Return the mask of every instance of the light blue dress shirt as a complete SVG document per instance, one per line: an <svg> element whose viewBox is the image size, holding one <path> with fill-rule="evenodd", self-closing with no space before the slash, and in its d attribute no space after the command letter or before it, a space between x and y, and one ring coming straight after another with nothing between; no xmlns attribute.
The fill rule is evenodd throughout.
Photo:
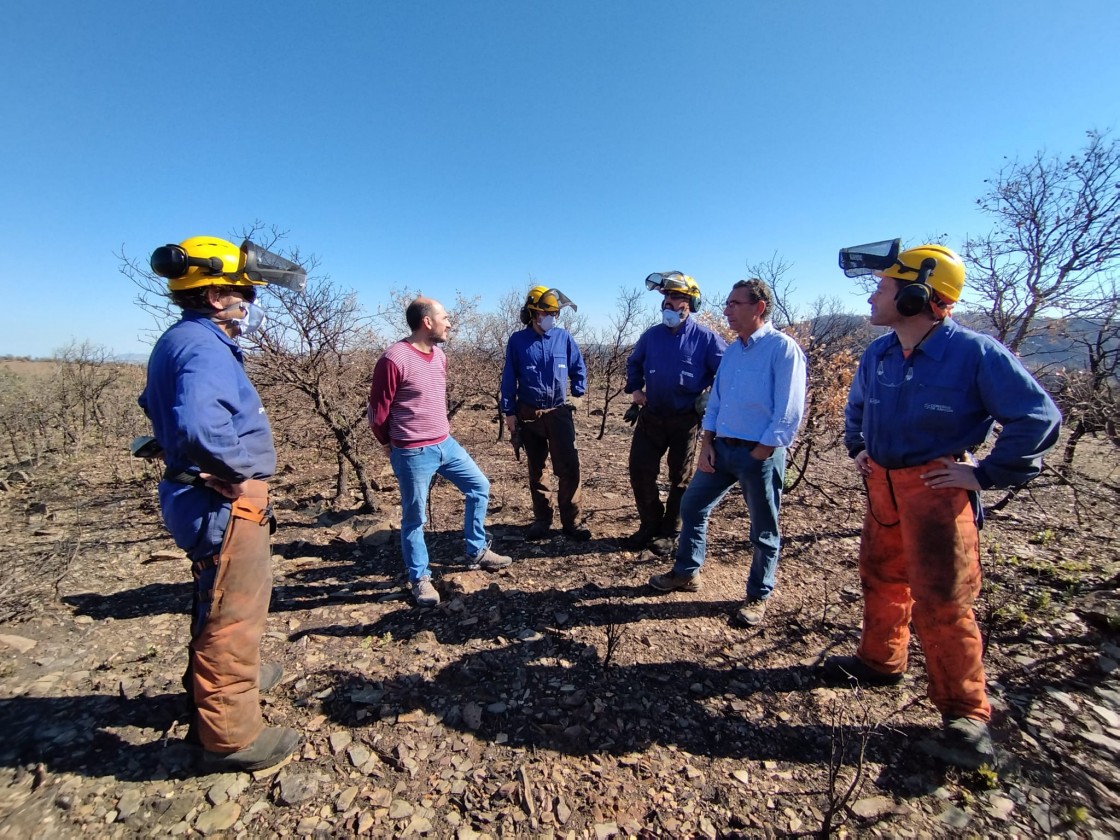
<svg viewBox="0 0 1120 840"><path fill-rule="evenodd" d="M745 341L738 338L727 347L715 378L702 426L704 430L714 432L715 436L754 441L772 447L787 447L792 443L804 414L806 391L806 362L804 353L793 339L766 322Z"/></svg>

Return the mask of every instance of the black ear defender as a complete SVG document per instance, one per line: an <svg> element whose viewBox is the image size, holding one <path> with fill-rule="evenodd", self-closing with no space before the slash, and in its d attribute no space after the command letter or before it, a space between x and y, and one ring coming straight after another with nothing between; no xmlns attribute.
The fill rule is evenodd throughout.
<svg viewBox="0 0 1120 840"><path fill-rule="evenodd" d="M187 255L184 249L174 244L158 247L151 255L150 264L154 274L170 279L176 279L183 276L188 268Z"/></svg>
<svg viewBox="0 0 1120 840"><path fill-rule="evenodd" d="M524 325L528 325L533 321L532 314L527 306L523 306L520 311L519 316L520 322Z"/></svg>
<svg viewBox="0 0 1120 840"><path fill-rule="evenodd" d="M931 257L923 260L916 280L905 284L899 290L894 299L897 311L904 317L909 317L919 314L929 304L933 291L928 282L928 278L936 267L937 261Z"/></svg>
<svg viewBox="0 0 1120 840"><path fill-rule="evenodd" d="M689 296L689 310L692 314L698 312L702 304L702 300L699 294Z"/></svg>
<svg viewBox="0 0 1120 840"><path fill-rule="evenodd" d="M174 244L169 244L155 249L150 259L150 264L154 273L168 279L177 279L184 276L191 266L207 269L207 273L214 276L221 276L223 265L221 259L217 257L191 257L181 246Z"/></svg>
<svg viewBox="0 0 1120 840"><path fill-rule="evenodd" d="M904 284L896 295L894 300L898 313L906 318L919 314L930 301L930 289L929 285L912 282Z"/></svg>

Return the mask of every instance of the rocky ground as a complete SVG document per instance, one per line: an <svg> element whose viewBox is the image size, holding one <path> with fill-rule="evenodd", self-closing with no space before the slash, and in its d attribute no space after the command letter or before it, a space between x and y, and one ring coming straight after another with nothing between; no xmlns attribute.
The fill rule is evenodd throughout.
<svg viewBox="0 0 1120 840"><path fill-rule="evenodd" d="M599 418L580 418L586 505L593 541L525 543L520 533L531 512L523 471L482 413L463 413L456 432L494 482L489 528L516 564L496 575L459 566L461 497L445 482L434 489L430 539L443 605L419 611L406 599L391 488L377 514L351 516L326 504L333 464L306 464L291 452L275 485L281 528L275 536L275 590L263 654L285 665L286 677L264 702L266 719L305 734L296 758L259 774L196 775L185 735L180 683L187 639L188 567L159 524L151 473L121 458L65 459L7 468L0 494L0 837L277 836L588 837L934 836L1113 837L1120 833L1120 638L1117 634L1117 472L1114 454L1100 449L1096 490L1077 494L1045 477L990 519L983 533L987 584L978 612L990 643L987 655L999 772L962 773L939 766L916 748L940 720L926 699L923 660L915 642L910 673L899 687L859 692L827 687L817 669L824 655L853 651L861 620L856 555L863 500L849 467L834 449L817 461L784 507L785 546L778 587L762 630L742 632L727 621L742 599L748 560L744 503L730 496L715 513L702 592L656 595L644 582L669 563L619 546L636 525L624 469L629 428L613 420L603 441L594 440Z"/></svg>

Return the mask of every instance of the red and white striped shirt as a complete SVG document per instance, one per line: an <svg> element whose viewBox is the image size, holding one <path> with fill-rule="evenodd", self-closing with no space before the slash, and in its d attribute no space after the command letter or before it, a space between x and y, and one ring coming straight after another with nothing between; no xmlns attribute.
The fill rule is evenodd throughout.
<svg viewBox="0 0 1120 840"><path fill-rule="evenodd" d="M375 438L382 444L389 443L402 448L412 448L440 443L448 437L450 431L446 402L446 355L435 345L431 353L423 353L404 339L388 347L377 363L372 379L368 409L368 419Z"/></svg>

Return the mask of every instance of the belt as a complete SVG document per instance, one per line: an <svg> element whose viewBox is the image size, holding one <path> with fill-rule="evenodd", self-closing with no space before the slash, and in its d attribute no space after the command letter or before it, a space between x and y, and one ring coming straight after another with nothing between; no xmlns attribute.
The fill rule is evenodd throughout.
<svg viewBox="0 0 1120 840"><path fill-rule="evenodd" d="M542 408L535 407L524 403L519 403L518 408L518 418L525 422L532 422L548 414L561 408L565 407L565 404L550 407Z"/></svg>
<svg viewBox="0 0 1120 840"><path fill-rule="evenodd" d="M187 471L175 471L170 468L164 470L163 479L170 482L188 485L198 487L207 487L206 483L198 474Z"/></svg>
<svg viewBox="0 0 1120 840"><path fill-rule="evenodd" d="M746 440L728 437L716 437L715 441L721 441L730 446L737 447L744 447L752 449L759 445L759 441Z"/></svg>

